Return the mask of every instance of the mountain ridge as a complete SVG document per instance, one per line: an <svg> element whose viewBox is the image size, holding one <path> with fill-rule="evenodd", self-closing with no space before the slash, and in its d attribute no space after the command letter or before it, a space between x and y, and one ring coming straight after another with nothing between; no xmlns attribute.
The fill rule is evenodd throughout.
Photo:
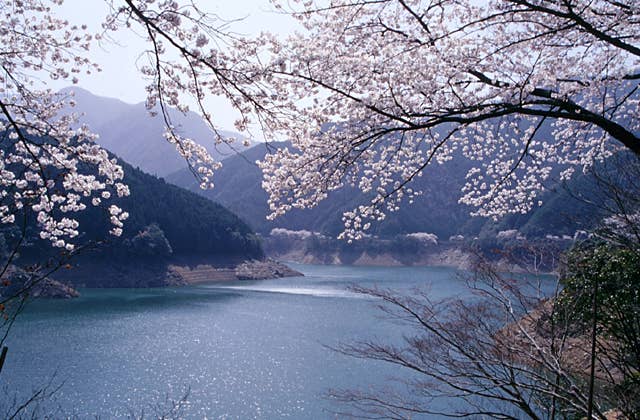
<svg viewBox="0 0 640 420"><path fill-rule="evenodd" d="M179 154L175 147L166 141L163 136L165 124L160 115L151 116L144 102L133 104L127 103L118 99L95 95L89 91L79 87L67 87L58 92L69 95L72 91L75 107L66 111L80 113L79 123L87 124L92 132L98 134L97 143L136 167L148 173L159 176L164 176L188 166L185 160ZM175 109L170 109L169 114L173 124L178 132L204 146L215 159L220 160L246 149L243 145L243 141L251 141L244 136L236 132L225 130L217 130L222 137L237 139L232 146L225 144L215 144L215 134L201 116L191 110L184 114Z"/></svg>
<svg viewBox="0 0 640 420"><path fill-rule="evenodd" d="M544 237L548 235L574 235L576 230L589 228L592 221L598 217L583 203L570 195L561 183L552 183L541 196L542 205L523 215L509 215L497 221L469 215L473 208L458 202L459 193L465 181L465 174L472 163L463 159L454 159L443 164L431 165L412 186L415 190L422 190L424 194L416 198L413 204L405 203L398 212L389 213L384 221L373 225L369 233L374 236L390 238L417 232L435 233L442 241L459 234L469 238L477 237L490 241L501 231L520 229L532 237ZM304 230L334 237L342 231L342 213L366 202L366 196L355 188L347 187L330 193L329 197L313 208L303 210L295 209L271 222L266 220L266 215L270 212L267 203L267 195L261 187L261 172L253 162L260 160L273 148L290 147L290 143L283 142L255 146L237 156L230 157L224 161L223 166L215 175L216 188L209 190L201 190L192 175L183 169L166 176L167 182L183 187L222 204L242 217L258 234L267 235L276 227L295 231ZM580 214L575 220L563 220L563 214ZM569 185L578 186L581 175L576 175Z"/></svg>

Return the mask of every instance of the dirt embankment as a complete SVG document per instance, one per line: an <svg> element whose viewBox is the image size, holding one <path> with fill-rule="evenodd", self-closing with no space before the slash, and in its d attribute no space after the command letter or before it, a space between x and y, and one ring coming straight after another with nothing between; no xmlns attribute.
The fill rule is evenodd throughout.
<svg viewBox="0 0 640 420"><path fill-rule="evenodd" d="M178 286L204 283L250 279L259 280L291 276L302 276L302 274L275 260L246 261L227 263L217 261L211 262L202 259L184 260L178 260L167 262L148 259L142 259L126 263L102 260L92 261L81 260L76 262L68 269L59 269L53 277L74 287L93 288L136 288Z"/></svg>
<svg viewBox="0 0 640 420"><path fill-rule="evenodd" d="M219 268L209 265L198 265L194 267L180 266L173 265L168 267L168 272L169 284L181 285L242 280L262 280L275 278L303 276L303 274L291 268L284 264L274 260L255 260L253 261L246 261L233 268Z"/></svg>
<svg viewBox="0 0 640 420"><path fill-rule="evenodd" d="M387 251L377 252L364 251L356 253L343 254L334 251L324 252L306 250L302 247L289 250L285 252L273 252L270 256L279 260L288 261L305 264L338 265L373 266L393 267L400 266L442 266L463 269L471 268L475 256L470 252L466 251L459 247L447 246L434 246L423 252L410 255L400 255L391 248Z"/></svg>

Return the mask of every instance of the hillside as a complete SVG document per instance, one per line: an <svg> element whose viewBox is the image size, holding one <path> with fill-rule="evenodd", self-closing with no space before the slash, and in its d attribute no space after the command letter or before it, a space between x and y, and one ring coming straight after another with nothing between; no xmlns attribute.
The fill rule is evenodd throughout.
<svg viewBox="0 0 640 420"><path fill-rule="evenodd" d="M108 230L112 227L109 222L108 214L103 207L88 206L86 210L79 214L81 236L79 242L98 241L106 241L106 246L118 254L122 248L130 252L136 237L153 225L157 225L171 247L170 254L174 256L197 256L236 257L242 259L260 258L262 254L259 242L249 226L233 213L222 206L196 194L165 182L164 180L145 173L121 161L125 174L124 181L129 187L131 195L108 202L118 205L129 213L123 229L123 234L118 238L108 235ZM43 243L41 248L46 249L49 244ZM39 246L37 241L33 247Z"/></svg>
<svg viewBox="0 0 640 420"><path fill-rule="evenodd" d="M583 181L584 175L578 176L567 185L550 185L550 190L542 196L543 205L527 214L507 217L497 222L468 215L472 209L457 202L470 163L462 159L455 159L442 165L431 165L416 182L414 188L423 190L424 194L416 199L412 205L406 204L396 213L388 214L384 221L372 227L370 234L388 238L415 232L431 232L443 240L455 235L470 237L478 236L488 240L502 230L518 229L533 237L543 237L547 235L573 235L577 229L587 228L598 218L592 207L577 199L567 191L577 186L588 190L588 185ZM192 175L186 169L167 176L167 181L191 190L220 203L236 213L250 224L253 229L262 234L267 234L274 228L278 227L293 230L308 230L335 237L342 229L342 213L364 202L366 198L359 191L349 188L334 192L315 209L296 210L271 222L265 219L268 212L267 195L261 188L261 172L254 162L264 157L269 149L264 145L257 145L243 153L226 159L221 170L216 173L216 189L201 191ZM282 143L269 145L271 147L284 147Z"/></svg>
<svg viewBox="0 0 640 420"><path fill-rule="evenodd" d="M100 135L99 143L134 166L147 172L166 177L169 182L220 203L240 216L257 232L267 235L274 228L279 227L294 230L307 230L335 236L342 230L342 214L367 200L358 190L347 188L334 192L314 209L294 210L272 222L265 220L269 210L266 202L267 196L261 187L261 173L255 164L256 160L262 159L270 147L282 147L285 143L259 144L239 154L225 145L217 148L212 145L212 132L198 115L191 112L186 115L173 112L174 122L181 132L208 146L209 151L219 159L224 159L224 166L214 176L216 188L204 192L173 147L162 139L163 123L159 117L150 117L143 103L133 105L114 99L97 96L79 88L74 88L77 112L86 113L81 119ZM573 235L576 230L588 228L594 218L593 210L567 192L566 186L552 184L547 186L550 190L543 198L543 206L525 215L510 216L496 222L469 216L470 207L457 203L469 162L462 159L455 159L443 165L432 165L424 172L424 176L416 179L415 188L423 190L424 194L416 199L413 205L405 204L398 213L389 214L385 221L372 227L371 234L386 237L415 232L431 232L444 239L453 235L476 236L489 240L502 230L518 229L528 236L538 237L548 235ZM547 136L550 128L544 125L539 132L541 136ZM226 136L238 136L237 132L221 132ZM581 182L573 180L572 185Z"/></svg>
<svg viewBox="0 0 640 420"><path fill-rule="evenodd" d="M163 139L164 122L158 114L152 118L143 103L129 104L116 99L97 96L79 87L62 89L62 94L73 90L76 105L73 111L84 114L79 121L86 124L99 136L98 143L124 160L148 173L161 176L174 172L187 166L183 158L179 156L174 146ZM173 109L171 113L172 122L180 134L187 136L206 147L209 152L217 159L222 159L245 149L242 143L243 135L229 131L219 130L220 134L226 137L234 137L239 139L232 148L225 144L214 145L214 135L208 126L198 114L190 112L185 115Z"/></svg>
<svg viewBox="0 0 640 420"><path fill-rule="evenodd" d="M58 270L53 277L76 285L90 287L142 287L180 284L185 280L180 275L180 270L205 264L210 266L231 269L243 261L264 258L260 241L247 224L223 206L191 192L167 183L162 179L145 173L121 161L125 174L124 181L129 187L131 195L111 201L107 204L116 204L129 213L120 238L107 234L111 226L105 207L88 206L86 210L77 215L81 233L74 242L84 248L70 260L73 270ZM19 265L58 260L58 252L46 241L39 239L33 214L29 214L27 239L20 249ZM0 234L0 251L12 249L17 237L11 230L2 230Z"/></svg>
<svg viewBox="0 0 640 420"><path fill-rule="evenodd" d="M186 190L167 183L162 180L123 163L125 174L124 182L129 186L131 195L119 200L118 205L128 211L130 215L124 228L123 239L131 238L146 226L155 223L163 230L176 255L192 255L223 254L243 256L247 258L260 256L260 248L256 238L249 226L237 216L222 206ZM108 222L105 215L101 218L96 214L87 214L86 218L99 230L99 226Z"/></svg>

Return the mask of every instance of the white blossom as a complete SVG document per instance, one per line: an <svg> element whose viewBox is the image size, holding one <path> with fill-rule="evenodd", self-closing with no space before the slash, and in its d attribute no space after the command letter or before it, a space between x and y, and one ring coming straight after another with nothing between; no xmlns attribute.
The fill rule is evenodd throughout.
<svg viewBox="0 0 640 420"><path fill-rule="evenodd" d="M295 208L314 207L332 191L347 186L359 188L371 201L344 213L342 239L360 239L371 226L422 194L412 183L433 165L463 158L471 163L459 201L474 207L476 215L495 218L511 213L524 213L539 204L542 191L557 167L563 180L624 146L640 155L640 90L638 86L640 67L640 4L636 1L575 0L560 2L533 0L447 0L437 1L272 0L275 6L299 20L305 29L283 40L267 32L251 40L225 32L227 23L203 12L192 2L141 0L121 3L111 0L101 35L90 34L82 23L72 24L55 14L59 0L0 0L0 114L0 131L4 133L0 157L0 223L14 223L17 213L29 207L37 214L42 237L63 248L78 230L62 223L87 207L129 194L121 166L92 141L96 138L73 114L73 96L57 94L35 82L49 79L79 83L83 75L100 69L88 58L96 40L105 40L110 31L130 30L147 35L148 49L142 53L140 71L147 82L146 106L165 120L165 139L184 157L203 188L213 187L213 173L220 166L201 145L182 135L171 119L170 107L186 112L193 103L210 127L214 143L232 142L216 130L213 114L202 105L207 95L228 97L240 113L235 127L243 131L258 122L267 139L289 139L293 147L277 150L260 162L272 219ZM111 215L113 234L122 234L123 211Z"/></svg>
<svg viewBox="0 0 640 420"><path fill-rule="evenodd" d="M290 139L293 147L276 151L260 163L273 219L292 209L316 206L330 191L351 185L372 197L369 203L345 213L343 238L355 240L364 229L422 193L411 185L430 165L463 158L472 162L459 202L475 207L474 214L495 219L510 213L526 213L537 205L554 168L561 168L564 180L577 168L585 169L623 146L640 155L640 125L638 75L640 68L640 5L633 1L573 0L569 2L444 0L439 2L334 0L330 1L274 1L283 10L290 10L308 30L281 41L268 33L255 41L256 63L269 51L271 59L266 65L244 63L244 73L253 75L245 90L261 87L251 98L260 99L260 121L275 135ZM250 48L244 46L242 53L249 56Z"/></svg>
<svg viewBox="0 0 640 420"><path fill-rule="evenodd" d="M436 245L438 244L438 236L432 233L420 232L416 232L414 233L410 233L405 235L410 238L416 239L422 242L429 243Z"/></svg>

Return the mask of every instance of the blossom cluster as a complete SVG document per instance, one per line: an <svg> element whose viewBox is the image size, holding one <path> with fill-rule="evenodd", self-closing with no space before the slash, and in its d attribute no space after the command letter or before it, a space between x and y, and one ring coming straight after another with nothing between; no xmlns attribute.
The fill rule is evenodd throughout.
<svg viewBox="0 0 640 420"><path fill-rule="evenodd" d="M190 110L189 104L194 104L212 132L213 141L216 145L227 144L235 151L235 138L225 137L219 130L210 111L203 103L206 96L227 96L241 112L251 112L234 97L242 93L236 89L236 81L239 77L246 81L245 74L233 69L234 61L243 61L241 54L234 57L225 52L230 49L223 47L236 39L227 32L227 23L201 10L192 2L168 0L136 0L121 2L108 0L113 11L106 17L103 25L106 31L120 31L134 27L147 37L148 49L142 53L140 72L147 82L146 91L146 107L152 114L159 113L166 123L165 139L176 147L177 152L184 158L204 189L213 187L213 173L222 165L213 159L207 149L192 139L182 135L172 121L170 108L185 113ZM246 130L248 119L242 119L236 124L240 130ZM249 143L244 139L243 147Z"/></svg>
<svg viewBox="0 0 640 420"><path fill-rule="evenodd" d="M640 154L640 29L640 4L633 0L569 0L558 3L540 0L442 0L435 2L420 0L271 0L276 7L291 13L306 30L282 40L267 32L249 40L232 34L226 23L200 10L194 2L171 0L106 0L112 5L103 25L104 32L133 29L147 38L149 47L139 61L146 86L148 110L160 113L166 124L166 138L187 161L205 189L213 185L213 171L220 166L201 145L182 135L172 122L170 107L186 112L193 103L213 131L217 144L233 141L221 135L203 101L208 96L226 96L241 113L235 127L242 131L258 122L268 139L290 139L291 147L275 151L260 162L272 218L295 208L313 207L335 190L348 185L358 188L372 200L345 213L343 239L360 239L373 224L422 194L412 183L433 165L463 158L472 162L459 201L474 206L476 215L496 218L511 213L525 213L538 204L547 182L554 176L566 178L623 147ZM77 220L68 216L128 191L122 183L122 168L96 145L87 127L77 127L72 99L34 85L44 78L77 82L80 75L99 70L87 57L97 36L56 16L51 10L63 0L0 0L0 131L3 135L0 151L0 223L14 223L19 212L28 205L37 214L43 238L69 250L78 232ZM114 234L120 234L126 213L109 209Z"/></svg>
<svg viewBox="0 0 640 420"><path fill-rule="evenodd" d="M234 79L243 75L225 68L229 60L218 43L225 35L218 21L197 9L194 4L167 0L158 1L152 0L110 1L110 13L104 17L102 32L91 34L86 25L72 23L57 15L63 0L0 0L0 159L0 224L18 223L20 216L29 210L35 213L41 238L50 241L53 246L73 250L81 230L76 214L90 206L104 206L112 225L111 234L121 236L128 214L111 202L114 198L129 195L128 187L122 182L124 173L117 161L95 143L95 137L86 126L79 125L72 93L58 93L48 88L48 80L64 81L76 85L81 77L99 71L100 67L89 59L97 41L107 41L111 32L133 30L147 35L150 49L142 54L149 63L139 69L148 80L147 105L150 113L160 112L166 126L165 139L174 145L200 180L203 188L213 187L212 172L220 166L203 146L184 136L172 123L170 108L187 113L187 97L193 98L213 131L216 143L231 143L233 139L225 138L217 132L211 115L201 103L206 93L231 96Z"/></svg>
<svg viewBox="0 0 640 420"><path fill-rule="evenodd" d="M122 183L123 170L116 160L94 142L95 137L86 126L78 126L78 115L73 112L75 103L71 94L56 93L37 84L40 79L68 80L70 84L77 83L79 75L100 70L86 56L94 39L84 26L75 26L53 14L51 8L62 1L47 2L34 0L14 1L7 0L0 3L0 121L0 224L20 223L29 212L33 213L39 227L39 236L56 247L70 251L74 249L74 239L80 235L80 226L75 214L86 209L88 202L98 206L101 199L108 199L112 193L120 197L128 195L128 187ZM121 215L114 225L118 226L126 217ZM112 230L116 235L122 231Z"/></svg>
<svg viewBox="0 0 640 420"><path fill-rule="evenodd" d="M266 50L271 60L254 74L253 84L263 87L262 106L269 110L263 120L266 126L292 141L292 147L277 151L261 162L272 218L295 208L314 207L332 190L351 184L372 197L371 201L344 214L344 238L357 239L376 221L422 193L413 189L411 183L433 164L459 158L472 161L459 202L475 207L475 215L498 218L510 213L525 213L540 203L540 197L551 177L568 178L577 168L584 170L622 147L640 154L640 91L637 80L640 67L640 6L634 1L617 2L577 0L562 2L496 0L484 2L467 0L421 1L273 1L276 5L297 17L308 30L282 41L267 34L254 42L257 58Z"/></svg>

